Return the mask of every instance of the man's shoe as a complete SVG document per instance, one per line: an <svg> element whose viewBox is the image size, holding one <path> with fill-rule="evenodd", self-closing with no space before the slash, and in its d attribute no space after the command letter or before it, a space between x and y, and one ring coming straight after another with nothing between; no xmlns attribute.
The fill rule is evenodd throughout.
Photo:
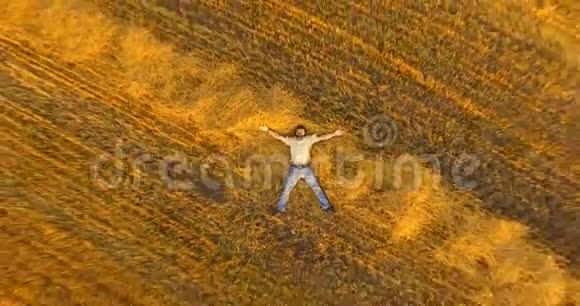
<svg viewBox="0 0 580 306"><path fill-rule="evenodd" d="M332 206L327 207L329 208L324 209L325 212L330 213L335 213L335 208Z"/></svg>
<svg viewBox="0 0 580 306"><path fill-rule="evenodd" d="M286 213L286 209L285 208L279 209L280 208L275 208L275 213L277 214L281 214Z"/></svg>

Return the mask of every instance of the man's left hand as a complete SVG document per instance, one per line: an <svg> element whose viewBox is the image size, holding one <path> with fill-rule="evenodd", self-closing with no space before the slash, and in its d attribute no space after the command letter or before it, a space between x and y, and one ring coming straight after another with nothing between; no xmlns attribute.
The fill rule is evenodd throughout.
<svg viewBox="0 0 580 306"><path fill-rule="evenodd" d="M335 133L336 136L341 136L345 134L345 132L341 130L336 130Z"/></svg>

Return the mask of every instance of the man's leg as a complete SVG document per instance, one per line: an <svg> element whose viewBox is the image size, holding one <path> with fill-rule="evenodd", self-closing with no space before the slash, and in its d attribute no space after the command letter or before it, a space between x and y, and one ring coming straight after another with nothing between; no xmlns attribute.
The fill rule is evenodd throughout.
<svg viewBox="0 0 580 306"><path fill-rule="evenodd" d="M278 211L284 212L286 208L286 204L289 198L290 193L294 188L300 178L298 169L290 167L289 171L285 180L283 190L278 201L277 207Z"/></svg>
<svg viewBox="0 0 580 306"><path fill-rule="evenodd" d="M325 193L320 186L319 182L312 169L307 167L305 175L305 180L307 183L315 193L318 198L319 199L321 208L325 209L325 210L331 207L329 200Z"/></svg>

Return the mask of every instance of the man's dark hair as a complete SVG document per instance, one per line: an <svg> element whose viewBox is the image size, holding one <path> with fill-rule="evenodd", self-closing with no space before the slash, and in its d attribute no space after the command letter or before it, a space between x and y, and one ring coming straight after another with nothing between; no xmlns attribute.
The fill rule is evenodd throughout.
<svg viewBox="0 0 580 306"><path fill-rule="evenodd" d="M296 126L294 132L295 133L300 129L302 129L306 132L307 131L305 126L300 124Z"/></svg>

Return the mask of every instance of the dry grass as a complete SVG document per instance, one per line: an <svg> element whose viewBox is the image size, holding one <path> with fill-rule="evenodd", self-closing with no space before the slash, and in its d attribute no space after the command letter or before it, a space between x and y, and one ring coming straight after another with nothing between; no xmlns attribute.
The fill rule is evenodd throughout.
<svg viewBox="0 0 580 306"><path fill-rule="evenodd" d="M580 8L577 3L570 1L542 1L537 3L533 1L515 1L499 2L491 1L485 4L495 7L494 12L498 13L500 22L507 30L514 31L518 30L536 35L540 38L540 42L547 45L556 45L560 52L560 55L569 68L577 71L580 63L580 58L576 51L580 46L580 40L578 24L578 18L580 18ZM511 17L514 10L523 12L525 17L521 18ZM542 5L538 6L540 2Z"/></svg>
<svg viewBox="0 0 580 306"><path fill-rule="evenodd" d="M248 62L209 61L204 54L223 51L210 48L201 33L189 54L143 27L121 23L82 1L18 1L0 9L1 51L0 75L9 79L2 93L4 151L9 162L2 169L10 197L0 212L8 237L2 244L10 261L0 263L1 304L100 305L142 304L149 305L235 304L240 305L400 304L559 305L578 302L578 280L573 265L564 266L561 255L530 235L530 229L521 222L490 214L474 192L460 192L422 166L418 169L422 184L414 189L414 173L404 166L399 181L393 161L408 148L398 144L387 154L371 154L360 143L360 135L347 119L349 113L362 118L367 112L363 106L369 75L352 73L333 86L320 84L317 73L307 74L318 91L336 87L356 101L329 101L322 95L315 99L287 85L303 82L291 74L292 82L279 81L280 69L265 78L277 84L263 84L248 77ZM341 139L318 145L314 150L317 173L339 211L335 216L325 216L317 209L314 195L302 184L292 194L287 217L270 215L277 191L236 188L222 191L226 198L221 200L210 197L206 190L172 191L163 186L157 166L144 167L139 187L129 174L117 189L102 191L86 173L97 155L114 152L111 144L123 137L129 155L145 151L160 159L170 152L183 152L196 169L202 157L217 154L227 157L235 174L245 176L247 157L256 156L285 159L287 148L256 129L263 124L286 133L299 121L311 130L329 132L340 126L351 132ZM389 106L401 124L403 143L418 137L437 143L459 129L483 128L502 122L486 117L492 109L465 102L452 87L453 79L415 79L424 74L410 62L390 56L398 69L440 95L454 98L455 108L422 106L408 91L400 102L402 110ZM279 37L286 37L289 26L304 29L302 18L309 15L316 31L332 29L330 25L292 5L290 20L278 21ZM335 29L335 36L353 40L365 54L353 60L384 69L373 48L349 32ZM349 156L359 155L365 159L345 166L347 183L335 177L337 149ZM306 62L317 71L333 68L332 59L313 52ZM264 52L261 67L275 67L291 61L288 54L280 60ZM268 2L272 16L284 15L275 11L290 4ZM257 34L267 36L275 31L266 24L259 24ZM278 164L272 171L278 184L286 169ZM481 141L481 148L497 153L499 147ZM410 85L403 82L391 84L393 92ZM118 159L117 164L134 174L127 161ZM184 27L182 20L164 16L177 27ZM551 21L547 9L533 15ZM296 44L287 53L299 54L304 46ZM504 151L496 156L511 161L517 159ZM387 187L377 191L378 172ZM532 131L521 141L542 138ZM469 108L484 118L468 117ZM526 169L525 159L512 162ZM490 177L501 175L488 169ZM339 70L345 63L334 63ZM496 75L494 80L508 82ZM193 173L181 173L182 179Z"/></svg>
<svg viewBox="0 0 580 306"><path fill-rule="evenodd" d="M553 255L542 248L530 245L526 238L527 230L523 225L513 222L495 219L487 220L475 217L464 217L467 224L465 233L456 238L449 241L440 249L436 251L436 258L443 263L454 267L474 277L470 281L472 285L482 287L474 300L484 305L561 305L565 300L569 284L567 273L560 267Z"/></svg>
<svg viewBox="0 0 580 306"><path fill-rule="evenodd" d="M427 185L420 190L408 194L406 201L400 201L405 204L401 207L401 211L396 213L398 219L393 229L392 238L398 242L413 239L422 234L424 230L429 228L433 223L438 221L442 216L449 213L448 210L453 208L453 203L449 199L445 199L444 195L433 191L432 187Z"/></svg>
<svg viewBox="0 0 580 306"><path fill-rule="evenodd" d="M0 12L2 19L1 25L5 31L12 32L18 35L33 37L30 41L36 43L35 47L43 49L47 52L58 54L61 59L68 63L80 63L90 61L100 56L110 48L118 29L111 20L100 14L96 14L79 8L86 6L86 2L75 0L71 1L55 0L46 1L25 0L21 1L10 1ZM47 46L46 42L54 42Z"/></svg>

